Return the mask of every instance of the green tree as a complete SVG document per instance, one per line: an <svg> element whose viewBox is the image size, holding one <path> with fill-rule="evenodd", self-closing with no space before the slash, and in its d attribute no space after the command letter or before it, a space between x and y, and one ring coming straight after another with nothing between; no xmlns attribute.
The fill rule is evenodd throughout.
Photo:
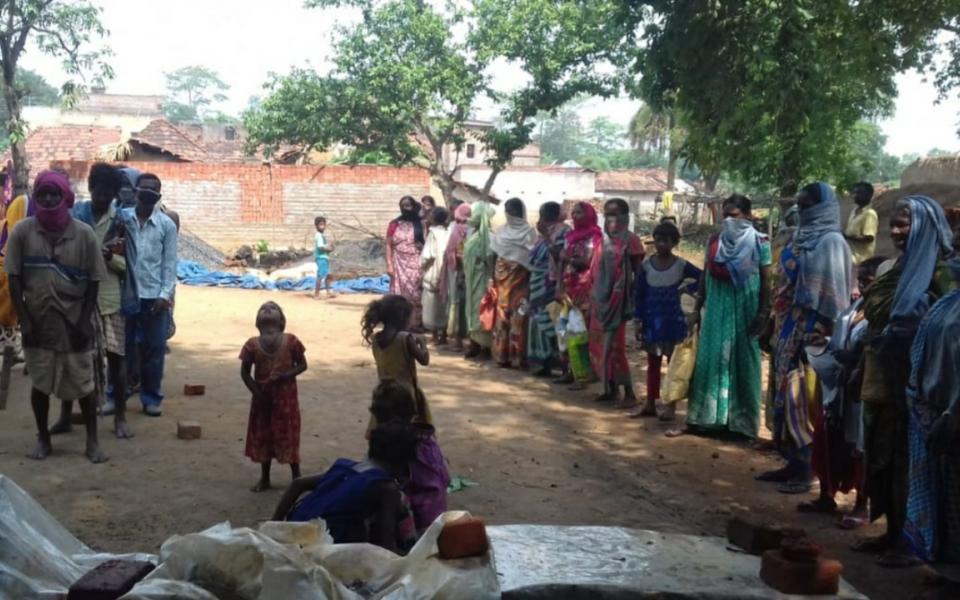
<svg viewBox="0 0 960 600"><path fill-rule="evenodd" d="M185 122L208 121L225 122L231 120L214 108L216 104L224 102L227 98L224 92L229 91L230 86L221 80L217 72L206 67L193 65L181 68L166 74L167 97L164 107L167 118L174 122Z"/></svg>
<svg viewBox="0 0 960 600"><path fill-rule="evenodd" d="M29 80L18 79L20 58L28 48L34 47L44 54L62 59L63 69L70 78L61 90L65 101L69 104L85 92L84 77L91 76L94 83L101 84L114 75L105 60L110 54L106 48L90 48L92 43L107 36L107 32L100 22L100 9L85 0L12 0L0 4L0 70L2 74L2 91L7 113L5 128L10 137L15 174L15 190L21 192L26 189L29 166L24 148L25 126L21 114L24 97L30 94L21 85L29 84Z"/></svg>
<svg viewBox="0 0 960 600"><path fill-rule="evenodd" d="M683 155L709 173L723 173L791 195L802 181L828 176L849 153L853 129L861 119L887 114L892 108L895 74L907 64L907 58L898 53L898 33L871 9L872 3L801 0L674 0L656 3L657 17L646 27L648 44L638 52L639 92L656 110L678 109L683 115L687 139Z"/></svg>
<svg viewBox="0 0 960 600"><path fill-rule="evenodd" d="M531 142L536 116L543 111L551 113L580 94L613 94L618 82L594 68L610 51L610 46L595 43L607 29L616 3L603 1L588 6L577 0L478 0L468 5L448 4L442 12L420 0L308 0L307 6L322 7L350 5L361 9L361 23L339 30L330 72L324 75L303 67L267 83L269 93L260 106L244 114L252 147L261 147L269 154L285 142L309 148L327 148L336 143L349 144L361 153L379 151L401 164L415 164L428 170L448 201L454 188L452 173L443 160L444 147L463 148L465 124L481 94L491 97L501 108L497 126L485 133L483 142L491 153L488 163L492 172L486 184L487 191L517 150ZM511 63L526 74L527 83L511 93L496 92L491 85L492 67L500 61Z"/></svg>
<svg viewBox="0 0 960 600"><path fill-rule="evenodd" d="M539 132L536 136L536 140L539 144L543 155L548 156L554 161L562 163L571 160L578 160L582 154L584 141L582 121L578 112L579 104L574 102L566 105L559 109L553 117L543 115L538 127Z"/></svg>
<svg viewBox="0 0 960 600"><path fill-rule="evenodd" d="M680 125L676 110L671 108L656 110L649 105L644 105L634 114L628 127L630 140L635 148L656 153L661 156L666 156L667 180L667 187L672 190L675 185L678 164L686 142L686 132Z"/></svg>
<svg viewBox="0 0 960 600"><path fill-rule="evenodd" d="M48 83L38 74L30 70L22 69L16 75L16 87L21 95L21 104L28 106L50 106L58 104L60 100L59 91ZM5 132L5 135L0 135L0 151L6 151L10 145L10 132ZM9 113L5 103L0 105L0 120L5 126L9 121Z"/></svg>
<svg viewBox="0 0 960 600"><path fill-rule="evenodd" d="M621 147L626 138L626 132L622 126L606 117L597 117L590 121L586 129L585 133L589 143L596 152L606 153Z"/></svg>

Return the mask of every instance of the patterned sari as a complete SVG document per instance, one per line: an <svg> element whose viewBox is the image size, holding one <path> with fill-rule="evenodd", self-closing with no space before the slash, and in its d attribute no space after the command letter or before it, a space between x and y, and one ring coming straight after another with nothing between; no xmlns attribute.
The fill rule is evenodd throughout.
<svg viewBox="0 0 960 600"><path fill-rule="evenodd" d="M388 241L391 245L393 261L392 265L394 274L390 282L390 293L402 296L411 302L414 307L414 313L411 319L410 327L419 328L422 322L422 276L420 260L423 245L416 242L415 229L414 223L402 220L396 220L391 223L387 233Z"/></svg>
<svg viewBox="0 0 960 600"><path fill-rule="evenodd" d="M555 257L560 255L563 249L568 228L561 222L550 224L546 237L541 236L531 255L531 274L529 294L529 317L527 353L528 361L532 368L552 368L562 366L555 327L546 307L557 299L557 286L561 276L559 264Z"/></svg>
<svg viewBox="0 0 960 600"><path fill-rule="evenodd" d="M608 384L630 386L632 382L630 369L626 356L626 326L633 314L632 297L634 277L633 260L638 257L642 258L644 253L641 241L636 235L626 230L626 223L618 223L618 230L604 234L601 256L592 295L592 309L589 327L589 348L593 370Z"/></svg>
<svg viewBox="0 0 960 600"><path fill-rule="evenodd" d="M480 304L487 290L487 284L493 273L493 253L490 247L490 222L494 209L485 202L478 202L473 205L469 225L473 228L473 232L466 240L463 251L463 265L465 280L464 300L467 331L472 341L484 348L490 348L492 344L491 332L484 330L480 320Z"/></svg>
<svg viewBox="0 0 960 600"><path fill-rule="evenodd" d="M522 367L526 366L526 350L527 320L526 305L529 292L530 273L522 264L499 257L495 263L494 284L497 290L497 316L493 334L493 351L495 360L504 365Z"/></svg>

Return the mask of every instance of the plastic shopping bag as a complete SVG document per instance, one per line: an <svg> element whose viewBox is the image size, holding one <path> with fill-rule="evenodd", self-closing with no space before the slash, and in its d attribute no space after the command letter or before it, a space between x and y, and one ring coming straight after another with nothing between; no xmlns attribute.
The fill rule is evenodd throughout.
<svg viewBox="0 0 960 600"><path fill-rule="evenodd" d="M589 350L589 341L586 332L573 335L569 335L567 339L567 350L570 368L575 380L580 383L589 383L595 380L595 378L590 361Z"/></svg>
<svg viewBox="0 0 960 600"><path fill-rule="evenodd" d="M682 342L676 346L670 360L662 393L662 400L668 403L677 402L687 398L696 362L699 333L696 329Z"/></svg>

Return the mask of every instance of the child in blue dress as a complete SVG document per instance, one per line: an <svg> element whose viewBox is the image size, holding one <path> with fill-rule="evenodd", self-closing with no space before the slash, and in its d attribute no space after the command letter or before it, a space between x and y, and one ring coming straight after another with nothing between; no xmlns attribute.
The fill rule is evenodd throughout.
<svg viewBox="0 0 960 600"><path fill-rule="evenodd" d="M644 349L647 353L647 395L642 409L630 415L634 418L656 416L656 403L660 397L662 358L669 360L675 346L686 338L688 333L686 320L681 304L681 293L695 294L702 271L684 259L673 254L673 249L678 245L680 238L679 229L672 222L662 222L654 230L653 235L656 252L644 261L635 281L635 302L636 338L642 341ZM675 404L671 403L664 408L661 420L672 421L675 417Z"/></svg>

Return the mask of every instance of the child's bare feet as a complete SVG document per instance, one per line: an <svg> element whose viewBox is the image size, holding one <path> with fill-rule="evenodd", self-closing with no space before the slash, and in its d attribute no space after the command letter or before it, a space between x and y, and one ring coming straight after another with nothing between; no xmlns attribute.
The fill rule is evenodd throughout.
<svg viewBox="0 0 960 600"><path fill-rule="evenodd" d="M51 438L38 436L38 441L33 451L27 456L34 460L43 460L47 458L52 451Z"/></svg>
<svg viewBox="0 0 960 600"><path fill-rule="evenodd" d="M68 414L64 419L63 415L54 425L50 427L49 431L51 435L56 435L61 434L68 433L72 431L72 426L70 422L70 418Z"/></svg>
<svg viewBox="0 0 960 600"><path fill-rule="evenodd" d="M251 489L251 491L257 493L265 491L270 489L271 485L269 480L260 479Z"/></svg>
<svg viewBox="0 0 960 600"><path fill-rule="evenodd" d="M129 439L134 437L132 430L124 417L115 417L114 422L114 428L115 436L119 439Z"/></svg>
<svg viewBox="0 0 960 600"><path fill-rule="evenodd" d="M85 454L92 464L99 464L107 462L109 459L101 450L97 441L88 439L87 442Z"/></svg>

